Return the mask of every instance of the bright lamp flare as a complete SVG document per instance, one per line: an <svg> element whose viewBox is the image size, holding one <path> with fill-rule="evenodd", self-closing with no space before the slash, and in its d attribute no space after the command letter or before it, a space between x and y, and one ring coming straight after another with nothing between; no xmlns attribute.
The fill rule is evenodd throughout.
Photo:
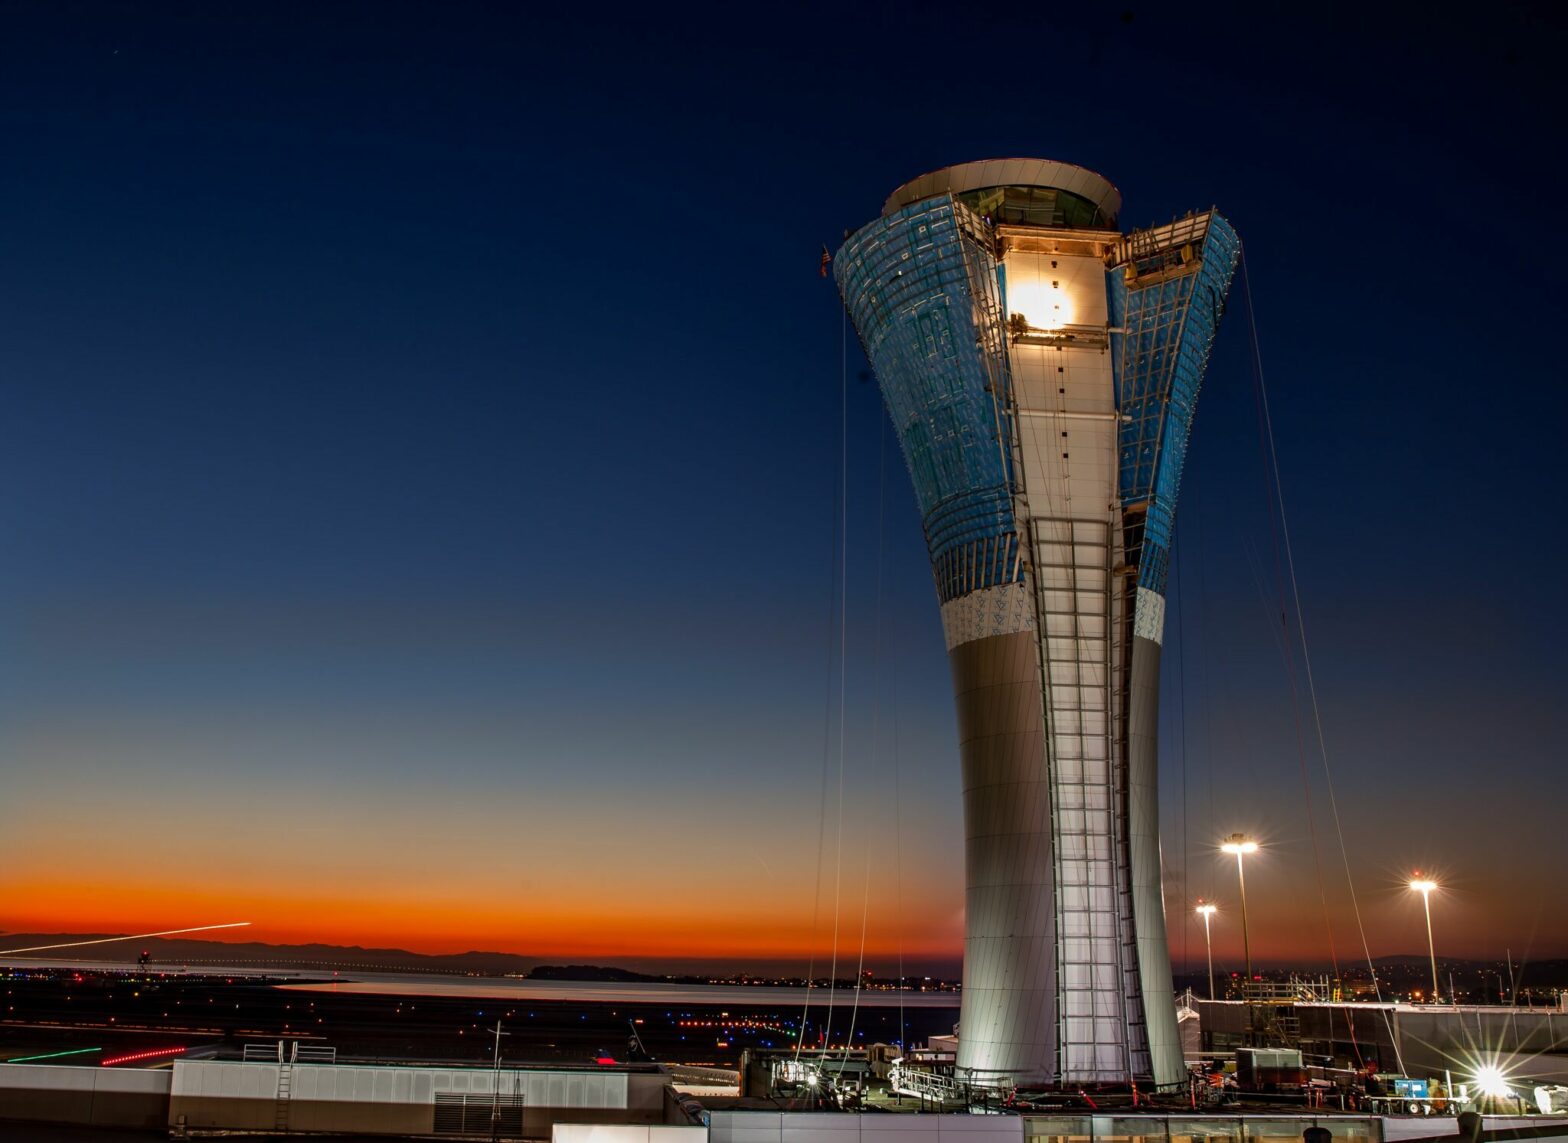
<svg viewBox="0 0 1568 1143"><path fill-rule="evenodd" d="M1240 834L1234 834L1220 845L1223 853L1239 855L1256 853L1259 847L1257 842Z"/></svg>
<svg viewBox="0 0 1568 1143"><path fill-rule="evenodd" d="M1437 889L1438 887L1436 882L1428 879L1423 879L1418 875L1409 882L1409 888L1414 891L1425 893L1431 892Z"/></svg>
<svg viewBox="0 0 1568 1143"><path fill-rule="evenodd" d="M1501 1068L1495 1065L1484 1065L1475 1071L1475 1080L1482 1095L1495 1098L1508 1098L1514 1094L1508 1084L1506 1075Z"/></svg>
<svg viewBox="0 0 1568 1143"><path fill-rule="evenodd" d="M1201 903L1196 907L1195 912L1200 915L1206 917L1211 916L1217 912L1217 906L1210 903Z"/></svg>

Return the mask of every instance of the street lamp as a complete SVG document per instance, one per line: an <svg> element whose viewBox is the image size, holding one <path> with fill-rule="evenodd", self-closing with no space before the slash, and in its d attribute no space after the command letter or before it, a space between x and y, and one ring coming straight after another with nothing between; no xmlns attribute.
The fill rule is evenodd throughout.
<svg viewBox="0 0 1568 1143"><path fill-rule="evenodd" d="M1205 937L1208 971L1209 998L1212 1002L1215 998L1215 992L1210 925L1213 914L1218 910L1214 904L1200 901L1196 908L1196 913L1202 917L1205 930Z"/></svg>
<svg viewBox="0 0 1568 1143"><path fill-rule="evenodd" d="M1432 978L1432 995L1433 1003L1437 1003L1439 998L1438 976L1435 955L1435 948L1430 913L1430 893L1438 888L1435 881L1422 877L1421 872L1417 871L1408 885L1409 889L1420 893L1422 897L1428 939Z"/></svg>
<svg viewBox="0 0 1568 1143"><path fill-rule="evenodd" d="M1248 929L1243 860L1245 855L1257 853L1259 847L1257 842L1240 833L1234 833L1220 845L1223 853L1236 855L1241 906L1246 976L1246 984L1244 988L1244 998L1253 978L1253 971L1250 953L1250 941Z"/></svg>

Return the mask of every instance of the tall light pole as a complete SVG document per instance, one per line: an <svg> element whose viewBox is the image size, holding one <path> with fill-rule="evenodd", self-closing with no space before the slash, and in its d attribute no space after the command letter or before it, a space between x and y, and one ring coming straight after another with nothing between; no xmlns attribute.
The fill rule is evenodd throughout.
<svg viewBox="0 0 1568 1143"><path fill-rule="evenodd" d="M1210 922L1213 915L1218 909L1214 904L1200 901L1196 908L1196 913L1202 917L1204 926L1208 973L1209 997L1211 1001L1215 999L1215 991Z"/></svg>
<svg viewBox="0 0 1568 1143"><path fill-rule="evenodd" d="M501 1037L511 1034L503 1031L501 1022L498 1018L493 1034L495 1042L492 1083L491 1143L496 1143L499 1139L501 1123L499 1093L500 1059Z"/></svg>
<svg viewBox="0 0 1568 1143"><path fill-rule="evenodd" d="M1221 844L1222 852L1235 855L1237 861L1238 879L1240 894L1246 975L1246 980L1250 986L1253 975L1248 928L1243 859L1245 855L1256 853L1259 847L1257 842L1240 833L1234 833Z"/></svg>
<svg viewBox="0 0 1568 1143"><path fill-rule="evenodd" d="M1408 887L1421 894L1423 903L1428 939L1432 979L1432 1002L1437 1004L1439 997L1438 975L1435 957L1435 948L1430 913L1430 894L1438 887L1435 881L1423 877L1417 870Z"/></svg>

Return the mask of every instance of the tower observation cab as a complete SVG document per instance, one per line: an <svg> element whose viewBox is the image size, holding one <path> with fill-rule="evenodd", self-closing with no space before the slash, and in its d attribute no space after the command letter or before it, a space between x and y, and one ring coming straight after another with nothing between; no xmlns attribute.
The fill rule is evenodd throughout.
<svg viewBox="0 0 1568 1143"><path fill-rule="evenodd" d="M1121 194L1094 171L1046 160L1010 159L963 164L924 175L893 192L879 217L850 236L834 258L835 276L897 432L923 519L955 691L966 834L966 934L958 1068L971 1084L1035 1086L1184 1082L1162 896L1156 779L1157 691L1174 508L1198 389L1240 248L1233 229L1213 210L1126 235L1116 228Z"/></svg>

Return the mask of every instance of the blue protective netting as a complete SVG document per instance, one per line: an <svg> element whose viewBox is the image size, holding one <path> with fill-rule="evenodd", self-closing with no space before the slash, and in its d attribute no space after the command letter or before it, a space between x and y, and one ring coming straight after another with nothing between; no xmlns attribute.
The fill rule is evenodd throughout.
<svg viewBox="0 0 1568 1143"><path fill-rule="evenodd" d="M916 203L867 225L847 239L833 261L840 292L877 378L913 481L940 595L944 599L1022 577L1014 517L1011 442L1004 439L1010 382L1000 306L1000 269L987 247L970 238L981 224L964 207L946 195ZM1146 508L1126 537L1126 558L1138 567L1139 586L1165 591L1176 500L1198 391L1240 246L1233 230L1220 215L1211 213L1196 255L1197 272L1181 272L1182 252L1172 246L1139 258L1132 282L1119 270L1109 274L1112 338L1117 404L1125 419L1120 439L1119 492L1123 505Z"/></svg>
<svg viewBox="0 0 1568 1143"><path fill-rule="evenodd" d="M1006 407L1008 372L997 298L997 267L991 253L965 235L980 224L948 196L916 203L861 228L844 243L833 261L840 291L876 376L911 474L942 598L1020 578L1012 508L1012 464L999 410Z"/></svg>
<svg viewBox="0 0 1568 1143"><path fill-rule="evenodd" d="M1139 585L1163 594L1166 584L1176 502L1194 409L1204 370L1239 252L1239 242L1232 228L1218 213L1212 213L1198 253L1198 272L1161 277L1159 272L1174 264L1179 254L1168 249L1156 257L1157 265L1138 264L1140 273L1153 277L1148 283L1128 282L1120 271L1109 275L1112 325L1125 331L1112 337L1118 408L1125 418L1120 441L1119 493L1124 505L1147 504L1138 536L1129 538L1129 557L1137 559Z"/></svg>

